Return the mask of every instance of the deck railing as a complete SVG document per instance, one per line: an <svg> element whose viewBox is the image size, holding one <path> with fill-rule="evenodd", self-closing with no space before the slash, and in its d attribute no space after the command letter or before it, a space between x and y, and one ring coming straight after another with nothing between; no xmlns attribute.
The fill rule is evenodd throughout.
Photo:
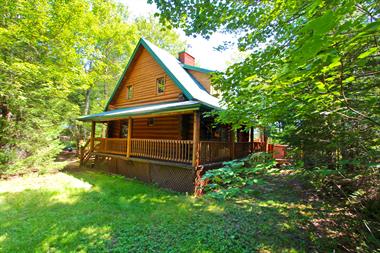
<svg viewBox="0 0 380 253"><path fill-rule="evenodd" d="M251 153L252 147L252 143L250 142L237 142L235 143L234 144L234 159L242 158L247 156Z"/></svg>
<svg viewBox="0 0 380 253"><path fill-rule="evenodd" d="M101 153L122 154L127 154L127 139L125 138L95 138L94 141L94 151L97 152Z"/></svg>
<svg viewBox="0 0 380 253"><path fill-rule="evenodd" d="M180 140L158 139L143 139L131 138L130 149L130 157L136 157L147 158L184 163L192 163L193 155L193 140ZM199 154L199 164L207 164L227 161L233 159L242 158L253 152L265 151L265 145L261 142L237 142L233 143L229 142L211 141L200 141ZM127 155L127 138L94 138L94 152L114 154Z"/></svg>
<svg viewBox="0 0 380 253"><path fill-rule="evenodd" d="M230 160L231 154L231 143L227 142L211 141L200 141L200 164L205 164L226 161Z"/></svg>
<svg viewBox="0 0 380 253"><path fill-rule="evenodd" d="M166 160L185 163L192 163L193 140L177 140L155 139L137 139L131 138L131 156L151 158L153 159Z"/></svg>
<svg viewBox="0 0 380 253"><path fill-rule="evenodd" d="M80 164L82 165L88 161L90 159L91 155L91 149L89 143L90 145L90 139L88 139L80 148Z"/></svg>
<svg viewBox="0 0 380 253"><path fill-rule="evenodd" d="M252 145L253 152L258 152L265 151L265 143L263 142L256 141L252 142L253 147Z"/></svg>

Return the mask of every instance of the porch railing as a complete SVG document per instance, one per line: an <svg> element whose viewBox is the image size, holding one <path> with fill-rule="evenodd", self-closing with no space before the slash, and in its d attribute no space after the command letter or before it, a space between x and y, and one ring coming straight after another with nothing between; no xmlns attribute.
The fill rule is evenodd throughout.
<svg viewBox="0 0 380 253"><path fill-rule="evenodd" d="M200 141L200 164L204 164L220 162L230 160L231 154L231 146L229 142L209 141Z"/></svg>
<svg viewBox="0 0 380 253"><path fill-rule="evenodd" d="M242 158L247 156L251 153L252 147L252 143L250 142L237 142L235 143L234 144L234 159Z"/></svg>
<svg viewBox="0 0 380 253"><path fill-rule="evenodd" d="M130 149L130 157L136 157L149 158L153 159L171 161L183 163L192 163L193 155L193 140L180 140L158 139L143 139L131 138ZM265 151L265 144L261 142L237 142L233 143L229 142L211 141L200 141L199 148L199 164L205 164L216 163L244 157L253 152ZM94 138L94 152L114 154L127 155L127 138ZM281 150L279 156L285 152ZM267 151L271 152L273 149Z"/></svg>
<svg viewBox="0 0 380 253"><path fill-rule="evenodd" d="M131 138L131 156L151 158L153 159L166 160L187 163L192 163L193 140L174 140L152 139L137 139Z"/></svg>
<svg viewBox="0 0 380 253"><path fill-rule="evenodd" d="M97 152L103 153L120 154L127 154L127 139L125 138L95 138L94 141L94 151Z"/></svg>

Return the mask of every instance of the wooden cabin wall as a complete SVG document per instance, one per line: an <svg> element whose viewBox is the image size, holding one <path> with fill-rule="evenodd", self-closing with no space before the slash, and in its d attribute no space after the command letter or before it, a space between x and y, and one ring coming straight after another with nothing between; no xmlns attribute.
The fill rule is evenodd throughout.
<svg viewBox="0 0 380 253"><path fill-rule="evenodd" d="M162 102L178 101L179 97L182 92L159 65L144 47L140 47L136 55L134 62L131 63L130 67L123 80L108 109L116 109L130 106L134 106L152 104ZM165 92L162 94L157 94L156 82L156 78L165 76L166 82ZM133 85L133 95L132 99L127 99L127 86Z"/></svg>
<svg viewBox="0 0 380 253"><path fill-rule="evenodd" d="M182 139L184 140L193 138L193 115L176 115L178 116L155 117L153 118L154 122L153 126L148 126L148 118L141 118L133 119L132 138L151 139ZM122 124L127 124L127 120L122 121L113 121L109 122L108 127L108 138L120 138L121 128Z"/></svg>
<svg viewBox="0 0 380 253"><path fill-rule="evenodd" d="M201 83L206 90L210 93L211 87L210 74L197 71L191 70L187 70L197 81Z"/></svg>
<svg viewBox="0 0 380 253"><path fill-rule="evenodd" d="M184 115L158 117L154 117L154 122L153 126L148 126L148 121L149 117L133 119L132 138L151 139L162 139L193 140L193 114L186 114ZM200 139L206 141L228 141L229 132L230 130L228 126L221 126L214 128L212 126L213 122L213 118L201 118L201 124ZM117 121L112 121L108 123L108 131L107 138L121 138L121 133L122 125L127 125L129 120L119 120ZM249 135L247 132L238 131L237 136L237 141L240 142L248 141Z"/></svg>
<svg viewBox="0 0 380 253"><path fill-rule="evenodd" d="M249 132L244 131L241 129L242 130L238 130L237 133L237 142L249 142Z"/></svg>
<svg viewBox="0 0 380 253"><path fill-rule="evenodd" d="M181 121L182 119L181 126L181 131L182 139L185 140L192 140L193 138L193 118L194 118L192 114L188 114L186 115L182 115Z"/></svg>
<svg viewBox="0 0 380 253"><path fill-rule="evenodd" d="M157 117L153 118L154 122L153 126L148 126L148 119L150 118L145 118L133 119L132 138L157 139L181 139L180 125L181 123L181 116L170 116L166 117Z"/></svg>
<svg viewBox="0 0 380 253"><path fill-rule="evenodd" d="M112 121L108 122L107 133L107 137L110 138L120 138L121 126L121 121L119 120L117 121Z"/></svg>

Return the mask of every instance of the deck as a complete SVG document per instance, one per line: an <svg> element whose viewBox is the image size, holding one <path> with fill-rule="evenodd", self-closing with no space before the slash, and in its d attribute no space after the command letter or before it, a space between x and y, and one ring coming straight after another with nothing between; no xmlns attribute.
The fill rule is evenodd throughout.
<svg viewBox="0 0 380 253"><path fill-rule="evenodd" d="M191 165L193 160L193 140L181 140L159 139L144 139L130 138L130 148L128 148L128 138L94 138L93 143L93 150L91 150L89 143L82 148L81 156L81 160L86 160L91 153L98 154L123 156L130 159L135 158L171 162ZM235 159L242 158L254 152L266 151L267 145L263 142L233 142L211 141L199 141L199 147L194 150L199 150L199 154L195 154L198 160L197 164L202 165L222 162Z"/></svg>

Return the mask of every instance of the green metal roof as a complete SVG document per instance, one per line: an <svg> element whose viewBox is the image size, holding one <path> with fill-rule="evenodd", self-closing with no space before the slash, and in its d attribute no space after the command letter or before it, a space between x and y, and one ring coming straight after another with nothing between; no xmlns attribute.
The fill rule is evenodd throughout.
<svg viewBox="0 0 380 253"><path fill-rule="evenodd" d="M192 70L204 73L208 73L215 72L215 70L212 70L208 69L195 66L184 64L182 64L182 67L189 70Z"/></svg>
<svg viewBox="0 0 380 253"><path fill-rule="evenodd" d="M100 113L83 116L78 118L78 120L83 121L105 121L116 120L136 116L149 115L153 115L174 112L182 112L188 110L196 110L202 107L209 109L213 108L198 101L183 101L181 102L177 102L163 103L131 107L114 110L104 112Z"/></svg>

